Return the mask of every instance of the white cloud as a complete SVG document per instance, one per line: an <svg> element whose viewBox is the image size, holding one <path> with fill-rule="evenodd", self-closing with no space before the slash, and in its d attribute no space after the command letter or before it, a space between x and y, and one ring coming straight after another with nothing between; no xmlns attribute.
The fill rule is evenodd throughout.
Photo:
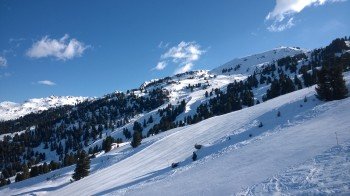
<svg viewBox="0 0 350 196"><path fill-rule="evenodd" d="M39 84L51 86L53 86L57 84L49 80L44 80L36 82Z"/></svg>
<svg viewBox="0 0 350 196"><path fill-rule="evenodd" d="M69 35L65 34L62 38L58 39L52 39L47 36L44 37L40 40L34 43L30 49L26 53L28 57L34 58L55 57L60 60L67 60L72 59L72 58L81 56L84 52L90 46L88 46L74 38L69 39Z"/></svg>
<svg viewBox="0 0 350 196"><path fill-rule="evenodd" d="M0 67L6 67L7 65L7 59L4 57L0 56Z"/></svg>
<svg viewBox="0 0 350 196"><path fill-rule="evenodd" d="M168 62L172 62L176 64L178 64L179 68L175 71L175 73L179 73L184 72L191 70L194 65L195 60L196 62L200 57L205 51L201 49L201 46L195 42L186 42L182 41L177 45L172 47L163 54L162 54L160 58L161 60L154 69L160 70L164 69ZM158 69L158 68L162 68L163 69Z"/></svg>
<svg viewBox="0 0 350 196"><path fill-rule="evenodd" d="M332 3L335 2L342 2L347 0L276 0L276 4L273 10L266 16L266 20L272 20L273 22L268 28L269 31L272 31L277 32L285 30L294 26L293 19L294 21L293 15L299 13L305 8L311 6L316 6L323 5L328 2Z"/></svg>
<svg viewBox="0 0 350 196"><path fill-rule="evenodd" d="M280 32L290 28L294 26L295 25L293 21L294 19L293 17L289 19L288 22L284 23L277 23L275 22L267 28L269 31L274 32Z"/></svg>
<svg viewBox="0 0 350 196"><path fill-rule="evenodd" d="M164 61L160 61L154 69L159 70L163 70L167 65L168 64Z"/></svg>

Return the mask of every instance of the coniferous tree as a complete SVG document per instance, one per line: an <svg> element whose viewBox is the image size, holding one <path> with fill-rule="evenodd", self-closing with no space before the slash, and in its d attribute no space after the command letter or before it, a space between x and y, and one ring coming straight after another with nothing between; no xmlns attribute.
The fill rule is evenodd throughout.
<svg viewBox="0 0 350 196"><path fill-rule="evenodd" d="M48 173L49 171L49 167L47 163L45 162L43 165L43 173Z"/></svg>
<svg viewBox="0 0 350 196"><path fill-rule="evenodd" d="M131 137L131 132L126 128L124 128L123 131L123 133L126 139L130 139Z"/></svg>
<svg viewBox="0 0 350 196"><path fill-rule="evenodd" d="M143 123L143 127L146 128L147 126L146 119L144 119Z"/></svg>
<svg viewBox="0 0 350 196"><path fill-rule="evenodd" d="M0 180L0 187L3 186L7 185L8 183L8 182L5 178L1 177Z"/></svg>
<svg viewBox="0 0 350 196"><path fill-rule="evenodd" d="M39 175L38 168L39 167L34 166L33 168L32 166L30 173L30 177L34 177L38 175Z"/></svg>
<svg viewBox="0 0 350 196"><path fill-rule="evenodd" d="M143 129L141 123L140 123L136 121L134 123L133 130L135 131L142 132Z"/></svg>
<svg viewBox="0 0 350 196"><path fill-rule="evenodd" d="M109 152L111 149L113 141L114 143L114 138L110 136L107 136L103 141L102 143L102 147L105 152Z"/></svg>
<svg viewBox="0 0 350 196"><path fill-rule="evenodd" d="M321 100L329 101L332 100L332 89L330 80L331 80L328 67L323 66L321 70L319 71L317 75L318 77L317 86L315 89L317 93L317 97Z"/></svg>
<svg viewBox="0 0 350 196"><path fill-rule="evenodd" d="M29 169L27 165L28 164L24 164L23 168L22 179L24 180L30 178L30 174Z"/></svg>
<svg viewBox="0 0 350 196"><path fill-rule="evenodd" d="M300 80L297 76L296 74L294 77L294 83L298 90L302 89L302 84Z"/></svg>
<svg viewBox="0 0 350 196"><path fill-rule="evenodd" d="M75 171L74 169L73 179L76 180L76 181L89 175L90 164L90 160L88 156L84 150L80 152L79 155L76 166Z"/></svg>
<svg viewBox="0 0 350 196"><path fill-rule="evenodd" d="M249 106L249 107L254 105L254 94L250 91L245 91L241 94L242 104L243 105Z"/></svg>
<svg viewBox="0 0 350 196"><path fill-rule="evenodd" d="M153 118L151 114L147 122L150 124L151 123L153 123Z"/></svg>
<svg viewBox="0 0 350 196"><path fill-rule="evenodd" d="M316 89L317 95L317 97L321 100L327 101L336 100L342 99L347 97L348 91L345 84L342 73L342 67L340 66L335 66L332 68L328 68L330 67L323 66L321 70L318 73L318 80Z"/></svg>
<svg viewBox="0 0 350 196"><path fill-rule="evenodd" d="M342 70L343 70L341 66L335 66L332 70L331 75L332 81L331 79L331 84L333 91L333 98L334 100L338 100L346 98L348 93L348 90L346 86L345 80L343 79Z"/></svg>
<svg viewBox="0 0 350 196"><path fill-rule="evenodd" d="M22 173L17 173L15 178L15 182L19 182L23 180Z"/></svg>
<svg viewBox="0 0 350 196"><path fill-rule="evenodd" d="M137 131L134 131L133 138L131 142L131 146L134 148L135 148L140 145L142 140L142 136L141 132Z"/></svg>

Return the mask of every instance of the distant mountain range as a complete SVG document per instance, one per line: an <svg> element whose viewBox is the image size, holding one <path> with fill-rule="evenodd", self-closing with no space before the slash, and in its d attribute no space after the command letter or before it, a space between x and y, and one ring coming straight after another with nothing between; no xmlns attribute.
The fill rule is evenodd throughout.
<svg viewBox="0 0 350 196"><path fill-rule="evenodd" d="M50 97L42 98L38 98L30 99L26 101L23 103L16 103L7 101L3 102L0 103L0 121L12 120L31 113L35 113L39 112L44 111L50 108L55 107L66 105L74 105L82 102L88 99L87 97L83 97L63 96L48 96Z"/></svg>

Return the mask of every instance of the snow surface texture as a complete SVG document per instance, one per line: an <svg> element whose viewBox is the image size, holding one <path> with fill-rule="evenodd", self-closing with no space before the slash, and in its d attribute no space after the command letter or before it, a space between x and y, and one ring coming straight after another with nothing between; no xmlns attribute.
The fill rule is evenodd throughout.
<svg viewBox="0 0 350 196"><path fill-rule="evenodd" d="M333 195L350 194L350 180L349 176L350 172L350 142L348 141L342 145L338 145L317 156L314 158L303 163L292 167L285 171L266 180L259 184L250 187L240 192L238 195L268 195L274 193L294 195L327 195L331 194Z"/></svg>
<svg viewBox="0 0 350 196"><path fill-rule="evenodd" d="M142 141L142 145L133 150L129 145L117 148L92 160L91 175L76 182L69 182L75 166L68 167L4 187L0 191L0 195L32 194L67 195L203 195L262 194L284 193L289 194L338 193L349 194L349 186L350 173L348 172L349 160L345 155L350 141L350 98L326 103L318 101L315 97L314 87L310 87L284 95L257 105L224 115L211 118L193 125L174 129L146 139ZM318 168L327 167L325 172L310 176L310 184L304 183L308 174L300 169L303 165ZM260 187L271 187L269 179L278 178L280 183L284 180L292 183L265 189ZM300 170L298 177L300 186L294 184L293 173ZM191 162L192 151L197 151L198 157L197 162ZM312 160L320 160L320 156L326 157L314 167ZM198 151L193 147L196 143L205 146ZM179 162L179 167L174 169L170 168L171 163ZM334 132L337 132L340 146L333 147L337 144ZM332 185L322 179L332 179ZM350 74L346 72L346 78L349 83ZM258 127L259 122L263 122L264 127ZM277 117L277 111L281 111L281 117ZM318 185L311 188L313 182ZM305 96L308 101L303 102ZM337 148L341 149L337 155Z"/></svg>
<svg viewBox="0 0 350 196"><path fill-rule="evenodd" d="M66 105L74 105L88 99L87 97L83 97L63 96L49 96L51 97L43 98L36 98L28 100L21 104L12 102L8 102L8 101L0 103L0 121L5 121L14 119L18 118L27 114L34 113L42 111L47 110L50 108L55 107Z"/></svg>

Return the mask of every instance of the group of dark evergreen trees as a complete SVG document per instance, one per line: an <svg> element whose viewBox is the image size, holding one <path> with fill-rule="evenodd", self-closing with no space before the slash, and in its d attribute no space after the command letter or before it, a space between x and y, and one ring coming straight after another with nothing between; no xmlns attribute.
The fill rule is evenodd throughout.
<svg viewBox="0 0 350 196"><path fill-rule="evenodd" d="M33 177L50 172L51 171L58 169L62 166L60 165L62 164L52 161L48 164L45 162L42 164L38 165L28 166L28 164L23 164L22 167L21 172L18 172L15 177L15 182L17 182ZM4 169L2 175L3 173L4 178L10 177L13 176L8 171L8 169Z"/></svg>
<svg viewBox="0 0 350 196"><path fill-rule="evenodd" d="M327 101L338 100L346 98L348 94L348 90L346 86L345 81L342 74L343 70L342 66L338 65L333 65L335 66L323 66L321 70L318 73L318 80L316 89L317 95L318 98L322 100Z"/></svg>

